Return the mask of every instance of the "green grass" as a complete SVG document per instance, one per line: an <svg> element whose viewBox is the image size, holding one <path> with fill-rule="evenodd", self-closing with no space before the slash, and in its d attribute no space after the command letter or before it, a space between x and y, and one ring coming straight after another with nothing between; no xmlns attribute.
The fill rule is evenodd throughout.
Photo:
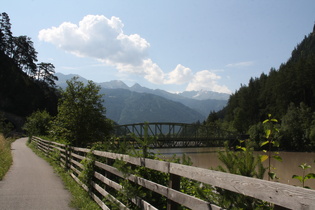
<svg viewBox="0 0 315 210"><path fill-rule="evenodd" d="M32 143L27 145L40 157L46 160L53 167L55 172L60 176L67 190L69 190L72 195L71 203L71 207L82 210L96 210L101 209L91 198L87 192L70 176L70 174L55 161L51 159L46 156L40 151L36 149Z"/></svg>
<svg viewBox="0 0 315 210"><path fill-rule="evenodd" d="M15 140L10 138L8 139L4 138L4 137L1 133L0 136L0 179L1 181L9 169L12 163L11 145L11 143Z"/></svg>

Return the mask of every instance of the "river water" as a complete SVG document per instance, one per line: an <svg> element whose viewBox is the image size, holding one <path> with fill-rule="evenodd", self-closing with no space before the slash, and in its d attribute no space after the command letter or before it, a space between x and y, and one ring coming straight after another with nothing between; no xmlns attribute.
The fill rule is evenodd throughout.
<svg viewBox="0 0 315 210"><path fill-rule="evenodd" d="M282 162L272 159L271 160L271 164L275 169L273 170L279 178L278 182L297 186L301 186L301 183L296 179L292 179L292 176L295 175L302 176L303 170L298 166L304 163L310 164L312 168L306 170L306 174L309 173L315 173L315 153L289 152L280 152L279 156L281 156L283 160ZM219 165L222 165L221 161L218 158L217 151L224 149L222 148L168 148L166 149L155 149L154 152L160 154L162 157L169 158L176 154L177 157L181 157L184 153L185 154L190 157L191 161L193 162L193 166L210 169L215 168ZM305 185L315 189L315 179L306 180ZM268 163L267 159L264 163L266 167ZM268 179L267 173L266 171L265 179ZM257 154L263 154L260 152L254 152Z"/></svg>

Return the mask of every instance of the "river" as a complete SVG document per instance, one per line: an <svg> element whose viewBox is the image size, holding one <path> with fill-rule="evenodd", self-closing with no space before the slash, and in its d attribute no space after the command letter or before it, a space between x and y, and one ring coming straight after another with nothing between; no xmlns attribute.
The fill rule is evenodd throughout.
<svg viewBox="0 0 315 210"><path fill-rule="evenodd" d="M279 156L281 156L283 160L282 162L272 159L271 160L271 164L275 169L273 170L279 178L278 182L297 186L301 186L301 183L296 179L292 179L292 175L302 176L303 170L298 166L304 163L310 164L312 168L306 170L306 174L309 173L315 173L315 153L289 152L280 152ZM216 152L223 148L170 148L166 149L156 149L152 151L159 154L163 157L167 158L172 157L175 153L178 158L185 154L190 157L191 161L193 162L193 166L204 168L215 168L219 165L223 165L222 164L218 157ZM306 180L305 185L315 189L315 179L309 179L311 180ZM266 167L268 163L267 159L264 163ZM267 173L266 171L265 179L268 179ZM263 154L260 152L255 152L255 154Z"/></svg>

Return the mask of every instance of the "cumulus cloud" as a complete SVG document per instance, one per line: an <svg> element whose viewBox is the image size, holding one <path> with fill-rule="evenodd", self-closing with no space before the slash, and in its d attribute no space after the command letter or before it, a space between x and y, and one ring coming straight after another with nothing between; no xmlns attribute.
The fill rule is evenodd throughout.
<svg viewBox="0 0 315 210"><path fill-rule="evenodd" d="M59 26L41 30L38 36L39 40L54 44L59 48L80 57L88 57L93 58L108 65L114 66L120 73L136 74L141 75L146 79L152 83L159 84L188 84L187 90L211 90L221 92L230 92L226 87L217 85L217 80L221 78L214 73L207 70L201 71L194 74L192 70L180 64L177 65L175 69L167 73L163 72L161 68L148 57L148 51L150 44L138 34L132 34L128 35L124 33L123 29L124 25L118 17L114 17L108 18L101 15L87 15L80 21L78 25L68 22L64 22Z"/></svg>
<svg viewBox="0 0 315 210"><path fill-rule="evenodd" d="M208 70L204 70L196 73L193 78L189 83L186 89L187 91L198 90L208 90L223 93L231 93L231 92L226 86L222 86L217 84L217 80L221 78L221 77L212 72Z"/></svg>
<svg viewBox="0 0 315 210"><path fill-rule="evenodd" d="M44 29L39 32L39 40L49 42L70 53L83 57L89 57L97 59L111 65L123 66L131 64L136 66L142 64L143 59L147 57L147 50L150 45L146 40L142 38L137 34L125 35L123 32L123 24L120 19L116 17L112 17L109 19L104 16L94 15L87 15L79 23L79 25L67 22L63 23L58 27L53 27L49 29Z"/></svg>
<svg viewBox="0 0 315 210"><path fill-rule="evenodd" d="M183 66L184 65L178 64L174 70L170 72L166 75L165 83L168 84L183 84L189 82L193 76L193 73L191 69Z"/></svg>

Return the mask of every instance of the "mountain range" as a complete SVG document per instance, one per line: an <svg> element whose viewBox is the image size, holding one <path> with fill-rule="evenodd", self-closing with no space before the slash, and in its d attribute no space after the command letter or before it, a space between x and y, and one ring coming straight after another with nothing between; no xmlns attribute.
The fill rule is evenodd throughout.
<svg viewBox="0 0 315 210"><path fill-rule="evenodd" d="M109 82L95 83L101 87L100 93L104 95L104 105L106 108L106 116L119 124L127 124L147 122L168 122L191 123L205 120L211 111L219 111L226 105L230 95L211 91L185 91L181 93L172 93L158 89L153 90L142 86L137 83L130 87L120 80L114 80ZM67 75L57 73L55 74L59 79L55 84L63 89L67 86L66 81L76 76L79 80L86 84L88 80L78 75L71 74Z"/></svg>

